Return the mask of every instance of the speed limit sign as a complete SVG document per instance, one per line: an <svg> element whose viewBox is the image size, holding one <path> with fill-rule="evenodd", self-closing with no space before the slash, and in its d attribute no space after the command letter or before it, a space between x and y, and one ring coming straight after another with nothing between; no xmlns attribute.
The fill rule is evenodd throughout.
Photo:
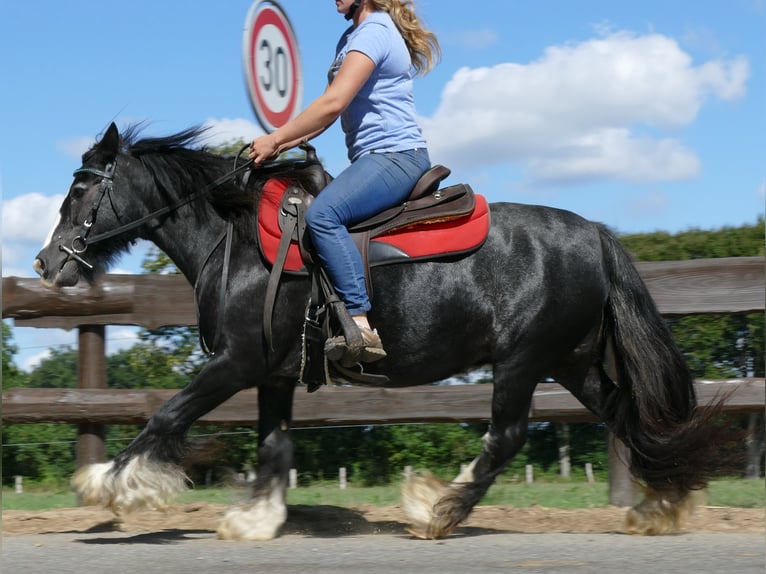
<svg viewBox="0 0 766 574"><path fill-rule="evenodd" d="M256 2L251 8L246 19L243 40L243 58L247 88L253 108L260 124L266 132L270 132L283 125L298 113L301 104L302 76L297 42L291 25L284 11L277 2L270 0Z"/></svg>

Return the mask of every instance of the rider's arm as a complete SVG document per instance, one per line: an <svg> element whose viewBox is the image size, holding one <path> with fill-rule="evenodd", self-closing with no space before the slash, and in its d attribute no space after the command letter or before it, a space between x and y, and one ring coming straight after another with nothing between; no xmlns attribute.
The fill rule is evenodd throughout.
<svg viewBox="0 0 766 574"><path fill-rule="evenodd" d="M350 51L346 56L334 79L322 95L315 100L300 114L272 133L257 138L252 142L249 156L258 164L277 156L283 151L298 144L303 140L318 135L333 123L345 109L368 79L374 70L375 64L369 57L359 51Z"/></svg>
<svg viewBox="0 0 766 574"><path fill-rule="evenodd" d="M277 156L284 152L297 146L305 141L309 141L322 134L329 127L329 125L321 129L317 130L311 134L307 135L306 137L294 140L280 146L277 152Z"/></svg>

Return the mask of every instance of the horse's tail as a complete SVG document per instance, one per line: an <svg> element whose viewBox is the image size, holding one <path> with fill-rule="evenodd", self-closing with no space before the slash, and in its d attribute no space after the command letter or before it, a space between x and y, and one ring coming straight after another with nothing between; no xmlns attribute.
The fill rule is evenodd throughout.
<svg viewBox="0 0 766 574"><path fill-rule="evenodd" d="M689 491L704 488L712 477L732 468L732 454L738 451L732 443L740 439L733 435L720 415L725 397L704 408L698 408L693 379L684 359L628 253L605 227L599 226L606 270L611 283L606 314L607 334L611 337L616 371L616 386L606 399L603 416L615 433L631 451L630 471L654 490L672 498L685 496Z"/></svg>

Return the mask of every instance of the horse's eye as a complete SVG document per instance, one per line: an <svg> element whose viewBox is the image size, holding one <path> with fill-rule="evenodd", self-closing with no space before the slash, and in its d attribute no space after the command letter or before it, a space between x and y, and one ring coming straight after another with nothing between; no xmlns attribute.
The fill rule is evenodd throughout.
<svg viewBox="0 0 766 574"><path fill-rule="evenodd" d="M76 200L82 198L86 191L87 191L88 187L85 183L81 182L77 182L72 185L70 191L71 197Z"/></svg>

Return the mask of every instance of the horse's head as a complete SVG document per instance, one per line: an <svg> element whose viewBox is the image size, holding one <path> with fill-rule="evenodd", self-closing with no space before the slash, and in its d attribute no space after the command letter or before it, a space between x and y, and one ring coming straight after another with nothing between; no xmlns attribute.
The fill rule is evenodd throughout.
<svg viewBox="0 0 766 574"><path fill-rule="evenodd" d="M121 139L116 126L112 122L101 140L83 155L83 165L74 172L74 178L67 195L59 210L59 218L34 262L33 267L47 287L75 286L82 277L91 283L101 274L116 255L127 247L128 242L125 237L114 240L93 242L94 238L117 226L119 222L119 192L115 192L115 172L128 169L128 165L117 166L117 161L120 149Z"/></svg>

